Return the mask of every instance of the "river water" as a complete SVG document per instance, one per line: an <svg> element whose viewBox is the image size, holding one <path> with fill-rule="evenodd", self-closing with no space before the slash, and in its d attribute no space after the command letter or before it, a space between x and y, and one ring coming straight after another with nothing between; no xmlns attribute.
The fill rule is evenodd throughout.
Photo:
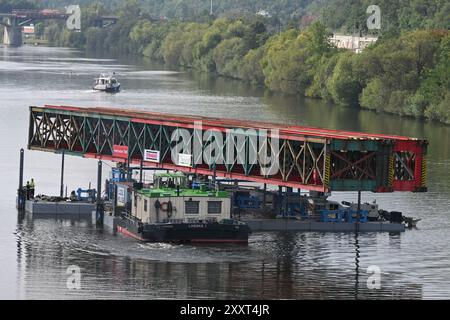
<svg viewBox="0 0 450 320"><path fill-rule="evenodd" d="M330 105L320 101L269 94L236 81L186 72L171 71L167 67L131 58L97 58L72 49L24 46L20 48L0 48L0 155L0 299L111 299L177 299L181 298L210 299L380 299L393 298L434 299L450 298L450 143L450 128L432 123ZM267 121L329 128L416 136L430 140L428 159L429 193L363 194L363 201L376 200L383 209L401 211L422 220L416 230L408 230L401 234L371 233L356 235L345 233L253 233L247 246L203 246L156 244L144 244L98 229L88 221L65 219L18 217L15 204L18 175L19 148L26 148L28 127L28 106L44 104L129 107L154 111ZM53 154L25 151L25 179L36 179L37 193L59 195L60 157ZM69 191L96 181L96 161L66 156L66 181ZM124 89L118 94L110 95L90 91L92 80L101 71L113 70L118 73ZM68 270L73 265L81 269L80 289L67 288ZM367 271L370 265L381 269L380 289L370 289L366 283L373 274ZM336 200L356 200L356 193L334 193Z"/></svg>

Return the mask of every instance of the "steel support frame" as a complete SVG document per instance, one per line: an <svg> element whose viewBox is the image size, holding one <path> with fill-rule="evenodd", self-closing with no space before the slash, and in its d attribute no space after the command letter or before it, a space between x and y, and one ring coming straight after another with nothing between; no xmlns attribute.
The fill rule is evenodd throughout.
<svg viewBox="0 0 450 320"><path fill-rule="evenodd" d="M377 150L338 150L330 148L330 140L325 138L280 136L278 152L274 147L270 136L263 139L259 136L246 135L244 144L234 149L234 155L231 162L216 165L216 174L220 177L231 178L324 192L339 190L350 190L349 182L364 191L384 192L397 190L402 191L424 191L426 178L423 173L425 169L424 148L410 143L398 143L387 152L390 165L380 166L384 161ZM177 142L171 140L173 132L178 129L188 129L192 146L195 138L201 142L202 152L211 141L204 141L194 124L178 123L171 121L162 121L98 114L30 107L29 148L54 152L62 152L92 158L98 158L120 162L128 161L133 164L177 170L186 172L211 175L213 170L212 164L194 162L192 167L179 166L171 160L171 149ZM250 154L260 154L264 147L269 150L270 155L275 155L280 163L277 175L265 176L260 168L264 167L258 155L256 162L250 161ZM160 163L147 162L143 161L144 149L160 150ZM209 128L222 134L224 155L230 142L224 127L203 127L201 135ZM113 158L114 145L128 146L128 159ZM382 181L377 181L379 176L387 177Z"/></svg>

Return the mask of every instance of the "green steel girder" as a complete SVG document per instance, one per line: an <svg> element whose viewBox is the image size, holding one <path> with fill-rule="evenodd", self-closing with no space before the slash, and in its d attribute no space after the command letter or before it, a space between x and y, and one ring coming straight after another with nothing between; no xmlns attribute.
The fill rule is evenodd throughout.
<svg viewBox="0 0 450 320"><path fill-rule="evenodd" d="M280 136L278 149L274 147L274 142L270 137L265 139L252 137L252 134L245 135L244 143L240 146L233 145L233 158L231 162L217 165L218 174L241 175L246 176L250 180L273 183L313 190L342 190L391 191L394 179L412 179L417 174L410 169L415 157L405 152L393 152L393 141L379 139L367 140L352 140L320 138L292 139ZM180 127L178 123L136 121L132 118L99 113L30 107L29 148L57 152L65 150L68 154L108 158L113 158L115 145L128 146L128 161L143 161L144 151L148 149L160 151L160 165L173 165L171 158L171 149L176 142L171 141L172 133L178 129L188 130L192 145L194 140L201 141L201 152L209 145L203 138L204 131L199 132L191 127ZM259 154L265 148L278 159L279 169L275 175L264 176L261 171L263 166L258 156L256 163L252 161L251 154ZM222 134L223 145L221 151L226 155L227 148L232 142L224 131L217 130ZM196 164L195 159L191 169L212 170L212 164Z"/></svg>

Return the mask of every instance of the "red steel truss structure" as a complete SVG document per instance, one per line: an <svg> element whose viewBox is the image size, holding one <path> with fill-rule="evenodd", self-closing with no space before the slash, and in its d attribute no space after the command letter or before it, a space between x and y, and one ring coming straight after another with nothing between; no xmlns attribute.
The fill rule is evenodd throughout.
<svg viewBox="0 0 450 320"><path fill-rule="evenodd" d="M84 108L68 106L48 106L42 107L30 107L28 149L76 155L88 158L93 158L199 174L238 179L287 187L325 192L338 191L364 191L381 192L404 191L421 192L426 191L426 161L427 141L409 137L364 133L249 121L156 113L139 110L104 108ZM177 129L184 129L192 143L199 140L203 151L212 143L213 139L204 139L208 132L223 136L223 151L231 144L232 161L208 164L194 161L189 165L172 162L171 151L178 142L171 137ZM264 146L267 155L277 156L279 169L267 176L267 163L261 163L259 156L251 161L251 154L259 154ZM227 132L238 129L243 136L241 145L232 144ZM146 150L159 153L157 160L149 161L144 156ZM274 141L271 132L278 132L278 148L274 148ZM254 135L255 131L267 130L267 136ZM202 125L200 130L196 126L200 121Z"/></svg>

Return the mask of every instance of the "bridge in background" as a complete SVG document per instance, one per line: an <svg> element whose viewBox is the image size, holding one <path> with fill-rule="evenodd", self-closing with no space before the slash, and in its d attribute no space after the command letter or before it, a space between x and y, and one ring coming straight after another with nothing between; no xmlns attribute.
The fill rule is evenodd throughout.
<svg viewBox="0 0 450 320"><path fill-rule="evenodd" d="M67 106L46 106L42 107L30 107L28 149L67 154L165 169L255 182L322 192L341 191L362 191L383 192L404 191L421 192L426 191L426 164L427 140L391 135L371 134L269 123L193 116L186 116L156 113L139 110L104 108L83 108ZM178 128L188 133L189 142L201 141L201 150L207 149L213 139L203 139L207 130L221 136L223 141L223 150L232 150L232 161L221 164L196 164L195 154L190 156L194 158L191 163L172 161L171 151L178 141L172 141L172 136ZM251 162L252 154L261 154L264 145L266 154L278 158L279 168L275 174L267 175L266 166L259 157ZM270 135L253 137L251 132L261 130L278 131L278 148L274 147L275 141ZM228 131L241 129L243 145L237 145L229 139ZM149 151L159 155L149 160L145 153ZM198 128L200 120L203 127Z"/></svg>
<svg viewBox="0 0 450 320"><path fill-rule="evenodd" d="M22 46L22 27L31 23L37 20L48 20L52 19L61 20L67 20L70 16L63 11L50 9L36 10L23 9L19 10L15 9L10 13L0 13L0 25L5 26L4 33L3 44L11 46ZM96 26L103 27L116 23L118 17L112 16L106 16L104 17L100 16L95 20Z"/></svg>

